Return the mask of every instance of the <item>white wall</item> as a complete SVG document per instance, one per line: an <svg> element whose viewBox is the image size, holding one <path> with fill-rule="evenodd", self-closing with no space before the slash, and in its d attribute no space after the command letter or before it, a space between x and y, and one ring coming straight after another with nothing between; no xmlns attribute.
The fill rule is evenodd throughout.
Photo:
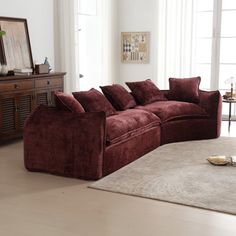
<svg viewBox="0 0 236 236"><path fill-rule="evenodd" d="M29 32L30 38L33 57L33 60L39 63L45 62L44 61L45 56L47 56L52 67L54 67L54 18L53 13L54 9L53 4L53 0L37 0L39 1L33 0L0 0L0 16L14 17L21 18L26 18L28 23Z"/></svg>
<svg viewBox="0 0 236 236"><path fill-rule="evenodd" d="M129 81L139 81L143 80L148 79L156 80L156 58L157 44L156 39L157 25L156 16L155 12L157 8L157 0L118 0L118 23L119 38L122 31L123 32L131 32L150 31L150 60L149 64L127 64L121 63L120 52L119 53L119 82L123 84L124 82ZM120 37L119 40L120 43Z"/></svg>

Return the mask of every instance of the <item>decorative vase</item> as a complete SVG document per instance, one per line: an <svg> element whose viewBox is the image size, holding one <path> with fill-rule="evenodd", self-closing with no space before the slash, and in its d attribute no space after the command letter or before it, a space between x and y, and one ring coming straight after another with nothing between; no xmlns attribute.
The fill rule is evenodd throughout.
<svg viewBox="0 0 236 236"><path fill-rule="evenodd" d="M44 64L47 65L48 65L49 71L49 73L52 69L49 62L47 57L45 57L45 59Z"/></svg>
<svg viewBox="0 0 236 236"><path fill-rule="evenodd" d="M7 65L2 65L1 68L1 75L7 75L8 71Z"/></svg>

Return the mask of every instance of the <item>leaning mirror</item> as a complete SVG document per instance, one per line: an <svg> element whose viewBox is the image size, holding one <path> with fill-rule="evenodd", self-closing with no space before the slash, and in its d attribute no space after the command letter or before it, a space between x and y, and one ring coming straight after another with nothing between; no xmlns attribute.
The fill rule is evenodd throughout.
<svg viewBox="0 0 236 236"><path fill-rule="evenodd" d="M31 49L28 28L26 19L17 18L0 17L0 31L4 31L6 33L0 37L0 64L6 64L8 70L20 69L29 68L33 68L33 62Z"/></svg>

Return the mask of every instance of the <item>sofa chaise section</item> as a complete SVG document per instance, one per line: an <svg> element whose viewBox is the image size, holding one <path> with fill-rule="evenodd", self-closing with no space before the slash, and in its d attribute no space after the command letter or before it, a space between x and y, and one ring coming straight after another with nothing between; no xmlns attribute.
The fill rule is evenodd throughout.
<svg viewBox="0 0 236 236"><path fill-rule="evenodd" d="M195 103L186 102L169 100L170 101L159 101L155 102L142 106L135 107L138 109L142 109L153 113L159 117L161 121L161 144L183 141L216 138L220 136L222 107L221 94L217 91L209 92L199 90L199 102L195 104ZM164 93L168 94L168 91L165 90Z"/></svg>
<svg viewBox="0 0 236 236"><path fill-rule="evenodd" d="M175 119L165 122L161 123L161 140L162 144L174 142L186 141L191 140L196 140L217 138L220 136L221 124L222 104L222 100L219 91L214 91L210 92L204 91L200 91L200 100L197 105L207 113L204 117L204 115L185 117L179 117L179 119Z"/></svg>
<svg viewBox="0 0 236 236"><path fill-rule="evenodd" d="M41 105L33 112L26 122L24 130L24 155L25 167L31 171L38 171L70 177L94 180L102 177L120 168L159 146L160 146L160 119L153 114L145 111L134 109L121 112L106 118L104 112L92 112L76 113L64 111L59 111L55 108L52 108Z"/></svg>
<svg viewBox="0 0 236 236"><path fill-rule="evenodd" d="M89 179L97 179L103 176L102 172L104 145L105 145L105 112L83 113L75 113L63 111L59 111L54 108L52 108L40 105L31 115L27 120L24 130L24 162L27 169L31 171L38 171L70 177Z"/></svg>

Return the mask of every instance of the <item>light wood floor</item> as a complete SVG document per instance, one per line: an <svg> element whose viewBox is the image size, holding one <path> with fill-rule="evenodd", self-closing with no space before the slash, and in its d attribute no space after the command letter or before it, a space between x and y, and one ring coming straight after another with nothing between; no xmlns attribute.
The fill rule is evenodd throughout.
<svg viewBox="0 0 236 236"><path fill-rule="evenodd" d="M87 188L89 182L44 174L27 172L24 168L23 163L23 152L22 141L18 141L0 147L0 236L93 236L205 236L231 236L236 235L236 216L219 213L152 200L95 190ZM236 136L236 121L232 126L230 136ZM222 135L228 135L227 129L227 125L224 121Z"/></svg>

